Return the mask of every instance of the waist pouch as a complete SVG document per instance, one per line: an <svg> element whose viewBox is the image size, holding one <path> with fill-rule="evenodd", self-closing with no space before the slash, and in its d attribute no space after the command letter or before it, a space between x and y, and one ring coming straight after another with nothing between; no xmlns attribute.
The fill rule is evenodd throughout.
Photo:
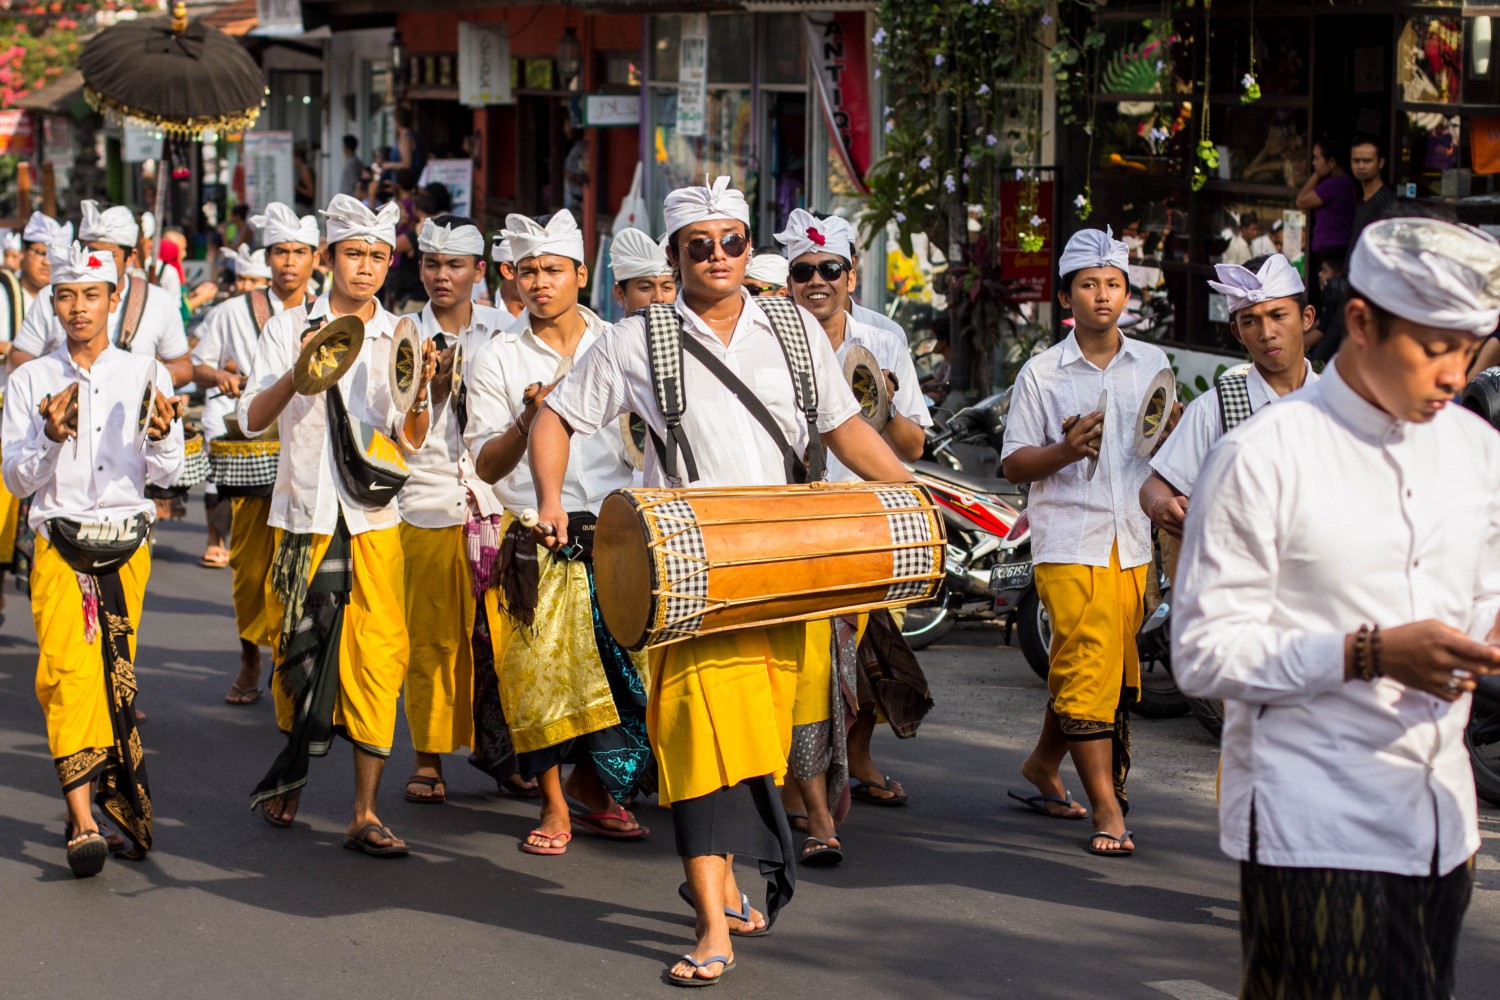
<svg viewBox="0 0 1500 1000"><path fill-rule="evenodd" d="M352 497L361 504L376 508L387 507L410 476L409 469L398 447L389 437L354 418L347 411L339 387L335 385L326 390L328 419L336 464L341 480Z"/></svg>
<svg viewBox="0 0 1500 1000"><path fill-rule="evenodd" d="M63 518L52 518L46 521L51 545L75 572L95 576L116 572L126 564L146 538L150 523L144 515L135 515L122 521L106 522L80 522Z"/></svg>
<svg viewBox="0 0 1500 1000"><path fill-rule="evenodd" d="M557 556L562 559L591 561L593 557L597 517L589 511L569 513L568 529L569 541L567 545L557 551Z"/></svg>

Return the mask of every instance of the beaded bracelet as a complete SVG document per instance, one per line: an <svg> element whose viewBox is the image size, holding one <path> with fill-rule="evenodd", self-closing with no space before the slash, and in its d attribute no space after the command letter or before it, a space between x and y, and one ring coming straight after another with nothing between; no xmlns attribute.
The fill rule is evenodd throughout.
<svg viewBox="0 0 1500 1000"><path fill-rule="evenodd" d="M1370 626L1363 623L1355 633L1353 653L1353 673L1356 679L1369 680L1370 676L1368 672L1368 655L1371 631Z"/></svg>

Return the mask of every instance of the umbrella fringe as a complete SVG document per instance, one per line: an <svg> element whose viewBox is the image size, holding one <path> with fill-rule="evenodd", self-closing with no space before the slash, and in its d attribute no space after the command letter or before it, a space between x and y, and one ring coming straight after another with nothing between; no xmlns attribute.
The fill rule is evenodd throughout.
<svg viewBox="0 0 1500 1000"><path fill-rule="evenodd" d="M174 136L197 138L205 131L238 132L250 129L259 117L262 105L258 105L220 115L195 117L188 119L167 118L118 102L100 93L91 86L85 85L84 96L89 106L102 115L115 120L130 119Z"/></svg>

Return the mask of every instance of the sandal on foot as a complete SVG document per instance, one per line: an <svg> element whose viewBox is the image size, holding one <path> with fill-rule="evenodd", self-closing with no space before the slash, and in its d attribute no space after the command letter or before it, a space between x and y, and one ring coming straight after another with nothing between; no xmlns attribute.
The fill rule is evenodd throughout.
<svg viewBox="0 0 1500 1000"><path fill-rule="evenodd" d="M787 813L788 824L794 832L801 833L805 835L810 833L807 814L801 813Z"/></svg>
<svg viewBox="0 0 1500 1000"><path fill-rule="evenodd" d="M124 836L105 827L102 823L98 823L98 832L104 837L110 853L113 854L125 851L128 845ZM64 838L65 846L74 839L75 829L72 823L69 819L65 824L65 831Z"/></svg>
<svg viewBox="0 0 1500 1000"><path fill-rule="evenodd" d="M241 706L253 704L259 700L263 692L262 688L243 688L232 684L224 699L226 704Z"/></svg>
<svg viewBox="0 0 1500 1000"><path fill-rule="evenodd" d="M694 966L696 971L692 977L684 977L673 975L671 965L664 972L667 981L674 985L684 987L703 987L715 985L729 972L735 968L735 962L725 956L712 956L700 962L688 954L684 954L680 959ZM713 977L702 977L697 973L716 963L722 963L723 967L718 975Z"/></svg>
<svg viewBox="0 0 1500 1000"><path fill-rule="evenodd" d="M390 830L377 823L369 823L360 828L355 835L346 835L343 844L344 848L361 852L369 856L382 858L407 856L410 848L400 842ZM391 841L391 845L383 846L371 843L367 838L373 832Z"/></svg>
<svg viewBox="0 0 1500 1000"><path fill-rule="evenodd" d="M616 805L614 810L592 813L570 812L570 819L584 832L603 838L621 840L638 839L650 833L649 829L638 824L635 829L623 830L605 826L605 820L613 820L617 822L633 822L623 808Z"/></svg>
<svg viewBox="0 0 1500 1000"><path fill-rule="evenodd" d="M301 797L290 799L283 798L281 802L282 808L278 811L279 815L273 816L269 807L270 800L260 803L260 812L264 820L273 827L284 828L289 827L295 821L295 811L291 817L284 817L286 806L299 802Z"/></svg>
<svg viewBox="0 0 1500 1000"><path fill-rule="evenodd" d="M534 800L540 798L542 794L539 784L533 782L529 784L522 783L517 785L517 781L524 781L517 775L513 775L502 781L497 781L497 787L500 794L508 795L521 800Z"/></svg>
<svg viewBox="0 0 1500 1000"><path fill-rule="evenodd" d="M554 833L548 833L538 829L534 829L526 836L544 838L549 841L549 845L536 845L530 844L524 839L518 843L518 848L521 852L534 855L553 856L566 854L567 846L573 835L567 831L561 831ZM550 846L550 842L562 840L561 846Z"/></svg>
<svg viewBox="0 0 1500 1000"><path fill-rule="evenodd" d="M747 894L741 892L740 897L741 909L737 911L729 906L724 906L724 913L726 917L737 919L746 924L752 924L752 908ZM767 936L772 932L769 923L764 927L748 931L738 931L731 928L729 932L732 936L749 938ZM696 911L696 906L690 885L686 882L681 882L678 888L679 897Z"/></svg>
<svg viewBox="0 0 1500 1000"><path fill-rule="evenodd" d="M1133 840L1132 832L1128 830L1117 836L1101 830L1092 834L1086 845L1088 853L1101 856L1128 857L1133 854L1133 846L1129 848L1122 847L1126 840ZM1113 848L1096 848L1093 843L1100 838L1111 841L1120 846Z"/></svg>
<svg viewBox="0 0 1500 1000"><path fill-rule="evenodd" d="M409 802L420 804L443 804L446 800L446 786L444 778L412 774L406 781L407 789L404 794L405 799ZM412 785L427 787L430 791L428 795L414 794L409 790ZM441 785L443 790L438 791Z"/></svg>
<svg viewBox="0 0 1500 1000"><path fill-rule="evenodd" d="M230 553L221 546L210 546L204 553L199 562L200 566L207 568L227 568L230 561Z"/></svg>
<svg viewBox="0 0 1500 1000"><path fill-rule="evenodd" d="M840 864L844 858L841 848L819 838L810 836L804 841L802 853L800 857L800 864L811 867L831 867ZM815 845L811 851L808 850L809 845Z"/></svg>
<svg viewBox="0 0 1500 1000"><path fill-rule="evenodd" d="M75 877L82 878L94 876L102 870L109 855L108 844L104 837L95 830L83 834L79 840L69 843L66 849L66 855L69 866Z"/></svg>
<svg viewBox="0 0 1500 1000"><path fill-rule="evenodd" d="M850 783L850 797L874 806L892 807L903 805L908 801L908 797L904 792L899 794L893 792L889 786L892 780L888 775L883 777L883 782L867 782L856 779ZM876 796L874 791L886 793L890 797Z"/></svg>
<svg viewBox="0 0 1500 1000"><path fill-rule="evenodd" d="M1070 792L1065 791L1063 797L1041 794L1026 796L1013 790L1007 790L1007 796L1033 811L1049 818L1065 820L1081 820L1087 816L1087 811L1074 813L1070 812L1076 804L1073 799ZM1070 811L1066 813L1056 813L1047 808L1048 803L1059 805Z"/></svg>

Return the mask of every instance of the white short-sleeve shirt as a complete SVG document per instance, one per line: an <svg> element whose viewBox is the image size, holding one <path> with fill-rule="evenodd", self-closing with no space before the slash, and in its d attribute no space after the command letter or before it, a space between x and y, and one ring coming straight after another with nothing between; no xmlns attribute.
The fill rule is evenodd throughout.
<svg viewBox="0 0 1500 1000"><path fill-rule="evenodd" d="M898 385L892 401L894 410L924 428L932 426L932 420L927 402L920 390L914 364L904 335L867 325L848 315L846 319L845 339L836 352L841 371L849 353L856 346L869 350L883 370L892 371ZM858 481L860 477L846 467L830 450L827 464L829 481Z"/></svg>

